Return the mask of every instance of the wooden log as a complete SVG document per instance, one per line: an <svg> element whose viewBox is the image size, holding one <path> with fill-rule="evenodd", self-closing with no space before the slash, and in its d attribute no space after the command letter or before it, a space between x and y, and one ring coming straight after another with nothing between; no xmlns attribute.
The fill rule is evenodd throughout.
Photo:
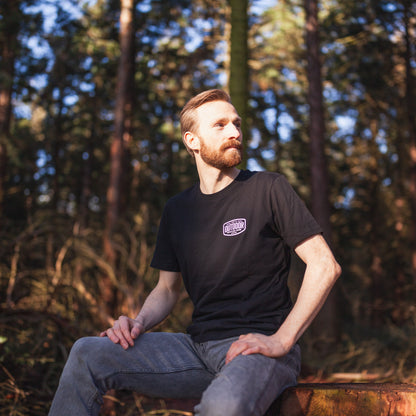
<svg viewBox="0 0 416 416"><path fill-rule="evenodd" d="M287 389L273 404L264 416L416 416L416 384L360 383L314 383L312 384L300 384L295 387ZM192 415L193 408L200 401L196 399L163 399L164 406L156 405L152 409L174 409L171 414Z"/></svg>
<svg viewBox="0 0 416 416"><path fill-rule="evenodd" d="M287 389L266 414L272 416L371 416L416 416L416 384L383 384L361 383L337 384L301 384L296 387Z"/></svg>

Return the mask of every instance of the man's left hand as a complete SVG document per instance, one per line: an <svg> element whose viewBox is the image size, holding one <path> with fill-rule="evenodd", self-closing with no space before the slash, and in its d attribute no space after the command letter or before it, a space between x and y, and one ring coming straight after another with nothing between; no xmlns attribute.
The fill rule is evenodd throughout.
<svg viewBox="0 0 416 416"><path fill-rule="evenodd" d="M232 361L236 356L240 355L261 354L266 356L275 358L283 356L289 352L290 348L288 349L281 343L278 337L265 335L256 333L249 333L251 334L241 335L237 341L233 342L228 351L226 357L226 364Z"/></svg>

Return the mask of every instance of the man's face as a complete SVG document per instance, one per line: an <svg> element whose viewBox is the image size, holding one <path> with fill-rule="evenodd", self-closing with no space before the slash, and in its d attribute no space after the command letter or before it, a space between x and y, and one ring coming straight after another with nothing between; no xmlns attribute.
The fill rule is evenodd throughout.
<svg viewBox="0 0 416 416"><path fill-rule="evenodd" d="M242 159L242 143L241 120L232 104L224 101L213 101L202 105L196 109L197 123L198 126L196 135L198 136L200 144L200 155L202 160L209 165L221 169L225 169L233 167L239 164Z"/></svg>

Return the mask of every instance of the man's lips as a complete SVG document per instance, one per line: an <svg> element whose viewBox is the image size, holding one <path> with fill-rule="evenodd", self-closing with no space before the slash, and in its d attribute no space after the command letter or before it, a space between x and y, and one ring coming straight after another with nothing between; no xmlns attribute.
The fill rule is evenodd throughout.
<svg viewBox="0 0 416 416"><path fill-rule="evenodd" d="M232 140L226 143L222 146L222 150L226 150L232 148L234 148L238 150L242 150L243 146L242 143L237 140Z"/></svg>

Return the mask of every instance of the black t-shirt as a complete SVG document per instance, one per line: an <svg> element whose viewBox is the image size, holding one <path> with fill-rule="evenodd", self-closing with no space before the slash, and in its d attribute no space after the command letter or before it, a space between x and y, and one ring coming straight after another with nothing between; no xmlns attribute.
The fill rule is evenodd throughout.
<svg viewBox="0 0 416 416"><path fill-rule="evenodd" d="M303 203L283 176L277 173L242 171L229 186L214 194L202 194L198 184L170 199L167 203L161 220L156 247L151 266L161 270L181 272L185 286L194 305L192 323L187 330L196 342L225 338L252 332L271 334L277 330L288 314L292 306L287 280L290 264L290 250L309 237L321 233L321 229Z"/></svg>

